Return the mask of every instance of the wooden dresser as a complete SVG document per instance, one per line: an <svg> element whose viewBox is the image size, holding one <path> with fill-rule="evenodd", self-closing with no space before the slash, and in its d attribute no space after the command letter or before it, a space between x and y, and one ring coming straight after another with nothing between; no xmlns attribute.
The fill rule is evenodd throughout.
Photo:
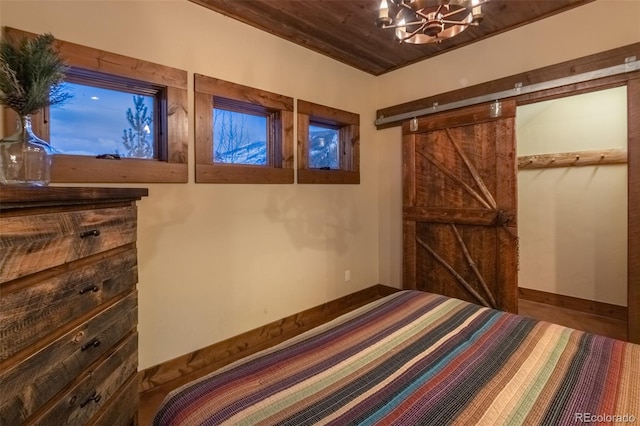
<svg viewBox="0 0 640 426"><path fill-rule="evenodd" d="M147 189L115 188L26 188L0 187L0 425L79 425L90 424L114 426L137 423L137 308L136 201L147 195Z"/></svg>

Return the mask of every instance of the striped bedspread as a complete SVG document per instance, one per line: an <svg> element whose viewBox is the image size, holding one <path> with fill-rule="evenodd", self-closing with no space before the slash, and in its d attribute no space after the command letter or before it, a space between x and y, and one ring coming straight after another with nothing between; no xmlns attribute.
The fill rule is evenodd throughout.
<svg viewBox="0 0 640 426"><path fill-rule="evenodd" d="M470 304L459 300L422 292L402 291L379 300L272 348L244 359L169 394L154 419L154 425L261 425L346 424L423 425L507 425L640 424L640 346Z"/></svg>

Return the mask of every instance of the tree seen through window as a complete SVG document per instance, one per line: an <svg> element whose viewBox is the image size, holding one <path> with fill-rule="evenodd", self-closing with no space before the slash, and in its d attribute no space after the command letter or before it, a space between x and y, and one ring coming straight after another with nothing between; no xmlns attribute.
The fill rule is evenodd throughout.
<svg viewBox="0 0 640 426"><path fill-rule="evenodd" d="M213 108L213 159L214 163L242 164L251 165L267 165L267 116L249 114L217 108Z"/></svg>
<svg viewBox="0 0 640 426"><path fill-rule="evenodd" d="M128 130L123 130L122 142L125 149L127 157L140 158L153 158L154 151L152 127L153 125L153 117L149 115L149 109L145 104L145 96L134 95L133 100L135 107L135 114L130 107L126 114L127 120L130 126Z"/></svg>
<svg viewBox="0 0 640 426"><path fill-rule="evenodd" d="M66 82L65 86L74 97L64 104L50 108L50 130L49 141L55 152L61 154L97 156L104 154L116 154L122 157L152 159L157 157L154 125L155 109L155 101L153 96L139 94L70 82Z"/></svg>

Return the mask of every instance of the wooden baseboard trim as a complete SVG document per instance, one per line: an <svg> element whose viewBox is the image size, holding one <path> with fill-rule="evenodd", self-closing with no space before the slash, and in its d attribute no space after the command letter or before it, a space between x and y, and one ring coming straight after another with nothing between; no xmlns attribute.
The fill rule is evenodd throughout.
<svg viewBox="0 0 640 426"><path fill-rule="evenodd" d="M518 291L519 298L530 301L541 303L573 310L597 315L623 321L627 321L628 310L627 307L563 295L546 292L538 290L524 288L520 287Z"/></svg>
<svg viewBox="0 0 640 426"><path fill-rule="evenodd" d="M383 285L376 285L287 317L203 348L138 372L139 384L139 392L152 392L154 388L158 387L172 381L183 381L194 373L203 375L244 357L277 344L310 329L375 300L401 290Z"/></svg>

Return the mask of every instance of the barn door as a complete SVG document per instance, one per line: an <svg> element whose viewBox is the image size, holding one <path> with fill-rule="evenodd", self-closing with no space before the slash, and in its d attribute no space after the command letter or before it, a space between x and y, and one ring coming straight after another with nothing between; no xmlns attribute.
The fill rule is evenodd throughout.
<svg viewBox="0 0 640 426"><path fill-rule="evenodd" d="M517 169L515 145L515 100L499 104L481 105L421 118L413 123L403 123L403 155L404 287L436 293L511 312L517 312L517 278L516 177Z"/></svg>

